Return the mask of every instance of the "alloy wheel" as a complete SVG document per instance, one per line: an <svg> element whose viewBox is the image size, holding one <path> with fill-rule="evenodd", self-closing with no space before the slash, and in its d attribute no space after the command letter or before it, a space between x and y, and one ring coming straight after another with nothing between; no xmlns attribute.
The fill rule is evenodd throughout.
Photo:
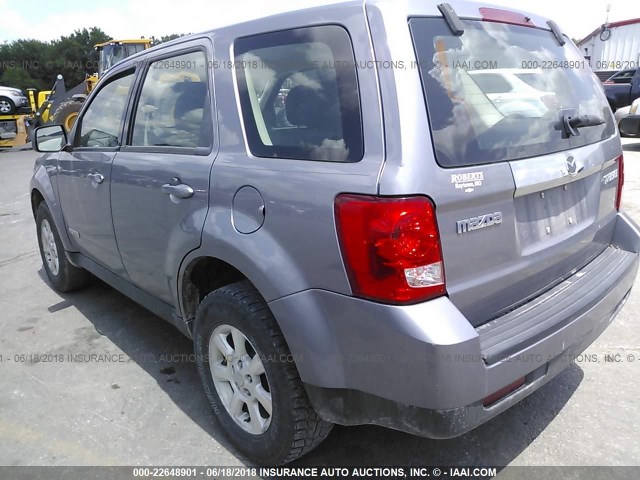
<svg viewBox="0 0 640 480"><path fill-rule="evenodd" d="M59 272L59 258L54 235L50 225L47 219L41 221L41 244L45 260L50 271L53 275L57 276Z"/></svg>
<svg viewBox="0 0 640 480"><path fill-rule="evenodd" d="M7 101L5 100L0 100L0 113L5 114L7 114L11 112L12 108L11 104Z"/></svg>
<svg viewBox="0 0 640 480"><path fill-rule="evenodd" d="M248 339L238 328L228 325L219 325L212 333L209 343L209 363L214 386L227 412L231 417L242 429L251 434L258 435L265 433L270 426L273 408L271 391L262 360L259 353Z"/></svg>

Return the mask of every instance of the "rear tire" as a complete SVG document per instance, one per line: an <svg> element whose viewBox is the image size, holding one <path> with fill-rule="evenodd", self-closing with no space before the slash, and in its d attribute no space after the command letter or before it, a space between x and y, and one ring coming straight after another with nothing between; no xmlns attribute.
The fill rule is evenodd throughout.
<svg viewBox="0 0 640 480"><path fill-rule="evenodd" d="M90 274L85 270L71 264L67 257L51 214L46 204L43 201L38 207L36 214L36 221L38 241L39 246L44 269L50 282L55 290L63 293L77 290L87 285L90 279Z"/></svg>
<svg viewBox="0 0 640 480"><path fill-rule="evenodd" d="M284 338L264 299L248 281L241 281L221 288L209 294L201 303L197 310L194 329L194 343L198 368L207 397L221 426L237 450L247 457L261 464L277 465L290 462L312 450L324 440L331 430L332 424L319 418L309 401Z"/></svg>

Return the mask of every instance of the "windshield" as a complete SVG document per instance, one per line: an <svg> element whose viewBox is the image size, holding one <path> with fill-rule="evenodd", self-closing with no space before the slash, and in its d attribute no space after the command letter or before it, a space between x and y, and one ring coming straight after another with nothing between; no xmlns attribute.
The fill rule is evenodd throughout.
<svg viewBox="0 0 640 480"><path fill-rule="evenodd" d="M440 165L449 167L513 160L570 149L603 140L615 133L614 123L600 84L584 59L570 42L561 47L551 31L535 28L480 21L464 21L465 31L461 36L453 36L443 18L412 18L410 24L430 119L437 159ZM567 135L562 120L566 115L574 116L587 114L602 119L601 125L580 128L578 136Z"/></svg>
<svg viewBox="0 0 640 480"><path fill-rule="evenodd" d="M120 61L128 57L144 50L144 44L109 44L101 48L100 53L100 58L99 73L102 75L107 70Z"/></svg>

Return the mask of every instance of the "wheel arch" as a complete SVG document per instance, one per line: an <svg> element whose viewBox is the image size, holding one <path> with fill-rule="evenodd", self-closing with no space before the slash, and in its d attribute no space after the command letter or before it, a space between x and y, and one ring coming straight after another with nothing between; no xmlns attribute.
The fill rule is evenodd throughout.
<svg viewBox="0 0 640 480"><path fill-rule="evenodd" d="M202 300L211 292L224 286L243 280L251 280L237 268L229 263L217 257L203 255L185 259L178 281L178 292L180 308L183 318L191 332L197 309Z"/></svg>
<svg viewBox="0 0 640 480"><path fill-rule="evenodd" d="M36 214L37 210L38 209L40 204L44 202L46 203L44 197L40 191L36 188L31 189L31 196L30 194L32 212L34 219L36 218Z"/></svg>

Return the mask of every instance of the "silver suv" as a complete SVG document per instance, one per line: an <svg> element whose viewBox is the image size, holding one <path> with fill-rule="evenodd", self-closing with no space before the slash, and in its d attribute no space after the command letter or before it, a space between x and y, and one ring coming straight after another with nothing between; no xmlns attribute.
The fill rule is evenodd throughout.
<svg viewBox="0 0 640 480"><path fill-rule="evenodd" d="M0 86L0 115L8 115L16 113L20 109L28 106L28 99L21 90L9 87Z"/></svg>
<svg viewBox="0 0 640 480"><path fill-rule="evenodd" d="M90 96L68 137L59 125L37 130L36 147L41 151L30 188L44 267L53 286L63 292L85 285L91 272L171 323L193 341L204 389L220 424L240 452L260 463L286 463L310 451L326 437L332 425L375 424L433 438L448 438L463 434L515 404L553 378L605 330L627 299L638 269L639 229L619 208L624 176L622 150L615 124L599 83L571 41L547 18L460 2L440 5L420 0L341 2L233 24L159 46L114 65ZM529 90L496 96L478 71L509 72L531 68L539 98L533 110Z"/></svg>

